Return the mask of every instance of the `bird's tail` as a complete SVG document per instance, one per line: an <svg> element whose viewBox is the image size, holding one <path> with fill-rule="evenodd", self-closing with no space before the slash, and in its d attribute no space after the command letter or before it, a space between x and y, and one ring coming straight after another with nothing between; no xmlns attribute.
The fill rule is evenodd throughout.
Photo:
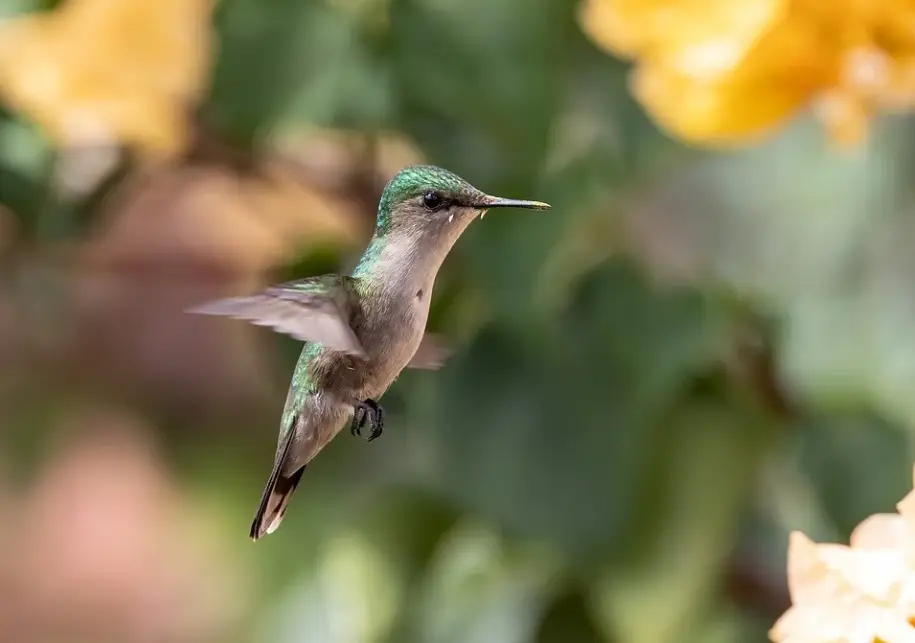
<svg viewBox="0 0 915 643"><path fill-rule="evenodd" d="M255 541L267 534L273 533L279 526L285 514L289 500L299 483L305 469L304 465L291 475L287 476L283 475L284 464L291 450L294 432L290 430L287 435L283 449L276 461L263 493L250 530L250 537Z"/></svg>

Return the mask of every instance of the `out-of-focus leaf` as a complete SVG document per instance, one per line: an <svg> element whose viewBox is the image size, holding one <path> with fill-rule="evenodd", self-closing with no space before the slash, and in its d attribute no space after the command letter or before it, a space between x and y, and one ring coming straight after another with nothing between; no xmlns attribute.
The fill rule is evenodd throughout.
<svg viewBox="0 0 915 643"><path fill-rule="evenodd" d="M11 210L0 204L0 254L1 256L16 235L16 225L15 218ZM0 172L0 180L2 180L2 172Z"/></svg>
<svg viewBox="0 0 915 643"><path fill-rule="evenodd" d="M24 222L33 218L44 203L46 186L18 173L6 167L0 166L0 184L2 188L0 192L0 204L8 208L8 212Z"/></svg>
<svg viewBox="0 0 915 643"><path fill-rule="evenodd" d="M735 643L739 641L763 641L764 632L748 623L741 612L732 606L727 605L721 608L709 610L706 618L701 619L694 630L682 632L676 640L680 643L692 643L696 641L702 641L706 643Z"/></svg>
<svg viewBox="0 0 915 643"><path fill-rule="evenodd" d="M267 4L254 0L222 0L215 13L215 24L221 45L221 52L214 72L207 112L219 132L243 144L250 145L258 134L274 125L278 117L289 109L293 100L319 61L327 62L330 58L329 53L315 46L312 38L306 36L307 32L324 33L333 28L334 12L326 10L319 1L283 0Z"/></svg>
<svg viewBox="0 0 915 643"><path fill-rule="evenodd" d="M390 46L394 87L398 102L397 125L416 139L434 162L457 171L486 192L505 192L505 196L546 200L555 199L540 181L551 140L551 127L562 96L563 71L569 44L580 37L574 25L571 4L547 0L532 3L513 0L496 4L478 0L461 3L446 3L435 0L392 0ZM527 293L547 244L561 221L550 213L498 214L470 233L476 251L469 267L503 312L528 308Z"/></svg>
<svg viewBox="0 0 915 643"><path fill-rule="evenodd" d="M712 157L651 191L630 211L635 251L649 261L664 264L664 252L679 253L680 279L721 280L784 319L779 351L783 372L798 396L836 410L876 409L908 424L915 416L915 399L906 383L915 378L915 351L910 330L915 322L915 300L908 285L915 277L915 267L910 250L915 234L903 194L911 155L904 143L912 132L905 124L891 123L864 149L838 156L811 129L799 126L764 148L726 157ZM668 246L652 243L660 237Z"/></svg>
<svg viewBox="0 0 915 643"><path fill-rule="evenodd" d="M413 133L437 160L459 170L473 162L481 175L499 178L497 184L526 183L539 172L539 161L546 151L548 131L559 95L556 91L561 81L563 46L575 32L567 5L550 0L539 0L534 5L514 0L496 5L477 0L460 4L445 3L435 0L393 0L391 7L392 53L404 130Z"/></svg>
<svg viewBox="0 0 915 643"><path fill-rule="evenodd" d="M217 13L217 26L222 37L223 52L215 76L209 110L219 130L245 144L251 144L259 134L291 122L306 123L321 127L341 127L370 130L391 126L393 108L387 59L376 43L385 31L386 5L382 2L361 3L357 6L339 2L330 3L287 0L269 5L249 0L224 0Z"/></svg>
<svg viewBox="0 0 915 643"><path fill-rule="evenodd" d="M54 4L56 0L4 0L0 5L0 20L16 17L26 13L49 9Z"/></svg>
<svg viewBox="0 0 915 643"><path fill-rule="evenodd" d="M578 643L611 643L599 631L592 617L585 600L579 591L569 591L553 600L540 625L536 639L537 643L565 643L572 640Z"/></svg>
<svg viewBox="0 0 915 643"><path fill-rule="evenodd" d="M656 439L660 448L655 460L646 466L651 480L645 483L651 492L643 497L642 511L648 516L629 560L608 568L594 587L595 613L610 639L646 643L674 643L698 639L684 635L699 628L719 591L723 568L735 545L750 489L772 428L758 416L717 397L706 399L698 398L673 408L662 419Z"/></svg>
<svg viewBox="0 0 915 643"><path fill-rule="evenodd" d="M484 329L467 351L453 357L440 376L442 397L435 416L425 421L434 437L439 485L463 506L517 532L548 539L578 557L609 551L620 544L638 508L640 492L658 437L652 429L681 394L691 376L710 362L721 327L716 313L691 292L652 292L647 284L624 266L610 263L593 272L582 286L572 310L557 335L544 335L539 342L522 343L518 336L495 325Z"/></svg>
<svg viewBox="0 0 915 643"><path fill-rule="evenodd" d="M116 145L85 146L71 147L55 151L37 126L28 126L22 119L15 119L0 109L0 203L7 205L18 218L24 235L36 240L48 241L65 239L72 240L85 230L84 221L97 212L99 203L86 196L97 196L101 201L106 195L105 188L115 183L119 175L115 173L122 149Z"/></svg>
<svg viewBox="0 0 915 643"><path fill-rule="evenodd" d="M555 561L535 550L517 549L513 552L498 535L482 526L461 524L445 537L429 566L427 579L418 592L421 603L416 611L418 621L415 641L426 643L475 643L481 641L496 641L507 643L525 643L532 641L543 612L552 593L551 585L556 579Z"/></svg>
<svg viewBox="0 0 915 643"><path fill-rule="evenodd" d="M798 437L797 443L802 471L810 481L816 498L839 532L828 535L844 543L853 529L869 515L882 512L893 513L896 503L911 489L911 463L915 454L910 437L904 431L872 418L860 418L809 423ZM789 529L800 529L805 525L784 525Z"/></svg>
<svg viewBox="0 0 915 643"><path fill-rule="evenodd" d="M768 303L780 303L807 296L833 283L853 248L863 240L866 227L887 214L901 176L890 158L873 149L835 156L811 130L800 125L766 146L745 152L705 157L674 175L663 175L653 188L635 196L628 209L633 247L646 261L663 263L662 249L648 244L660 234L676 248L691 252L691 269L697 278L719 277Z"/></svg>
<svg viewBox="0 0 915 643"><path fill-rule="evenodd" d="M0 110L0 158L6 166L15 171L34 180L38 180L46 176L52 153L38 128L27 126L24 122L6 117Z"/></svg>
<svg viewBox="0 0 915 643"><path fill-rule="evenodd" d="M398 610L404 589L404 579L400 573L366 535L354 532L345 532L332 537L326 543L315 567L295 586L289 590L262 627L263 633L261 639L286 643L370 643L384 640Z"/></svg>
<svg viewBox="0 0 915 643"><path fill-rule="evenodd" d="M305 80L294 97L290 112L284 116L324 126L346 127L366 130L387 126L394 121L396 104L394 100L389 61L382 43L388 35L387 22L387 2L383 0L369 0L355 3L343 2L329 3L306 27L301 36L311 47L300 64Z"/></svg>
<svg viewBox="0 0 915 643"><path fill-rule="evenodd" d="M0 204L5 204L21 221L24 228L33 224L47 202L53 156L38 130L8 116L0 109Z"/></svg>

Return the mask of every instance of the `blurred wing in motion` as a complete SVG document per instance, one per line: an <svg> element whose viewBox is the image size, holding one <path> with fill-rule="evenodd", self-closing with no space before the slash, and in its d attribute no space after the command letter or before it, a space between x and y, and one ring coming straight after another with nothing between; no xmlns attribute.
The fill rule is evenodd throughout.
<svg viewBox="0 0 915 643"><path fill-rule="evenodd" d="M410 362L408 363L407 368L430 370L436 370L440 368L446 360L453 352L446 344L443 338L437 335L428 332L423 338L416 352Z"/></svg>
<svg viewBox="0 0 915 643"><path fill-rule="evenodd" d="M262 292L250 296L221 299L188 309L190 313L227 316L248 321L256 325L269 327L303 341L320 343L330 349L365 358L365 351L350 327L350 304L355 282L355 278L336 275L323 275L273 286Z"/></svg>

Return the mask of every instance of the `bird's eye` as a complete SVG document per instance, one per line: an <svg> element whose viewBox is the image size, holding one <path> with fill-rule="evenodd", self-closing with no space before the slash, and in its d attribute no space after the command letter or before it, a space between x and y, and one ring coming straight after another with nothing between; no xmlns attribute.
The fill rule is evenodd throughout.
<svg viewBox="0 0 915 643"><path fill-rule="evenodd" d="M439 209L444 204L444 200L440 194L434 191L428 191L423 195L422 200L423 206L429 210L433 211Z"/></svg>

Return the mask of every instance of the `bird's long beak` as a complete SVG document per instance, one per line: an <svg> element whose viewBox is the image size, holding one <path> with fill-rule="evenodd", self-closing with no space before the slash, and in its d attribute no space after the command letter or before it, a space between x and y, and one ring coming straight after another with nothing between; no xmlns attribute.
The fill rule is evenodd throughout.
<svg viewBox="0 0 915 643"><path fill-rule="evenodd" d="M481 198L480 203L474 205L479 209L483 210L495 208L517 208L539 210L546 210L551 209L550 205L546 203L537 201L511 199L489 196Z"/></svg>

